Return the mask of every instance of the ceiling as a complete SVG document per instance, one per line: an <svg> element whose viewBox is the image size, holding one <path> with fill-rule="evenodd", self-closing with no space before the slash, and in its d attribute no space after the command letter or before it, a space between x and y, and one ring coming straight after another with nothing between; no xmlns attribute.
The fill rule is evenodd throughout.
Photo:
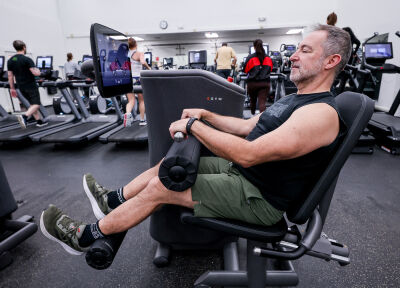
<svg viewBox="0 0 400 288"><path fill-rule="evenodd" d="M222 39L230 39L231 44L236 38L240 42L247 40L248 41L252 41L257 38L264 38L270 36L279 36L286 35L286 33L289 29L304 28L302 27L285 27L283 28L255 29L247 30L235 30L213 31L207 31L208 32L214 32L218 33L218 38L211 39L206 38L204 34L206 31L199 32L166 33L150 34L146 34L126 35L129 36L137 36L143 38L145 42L154 42L151 44L162 43L166 43L170 44L174 43L179 44L187 44L193 42L201 42L208 41L206 42L214 41Z"/></svg>

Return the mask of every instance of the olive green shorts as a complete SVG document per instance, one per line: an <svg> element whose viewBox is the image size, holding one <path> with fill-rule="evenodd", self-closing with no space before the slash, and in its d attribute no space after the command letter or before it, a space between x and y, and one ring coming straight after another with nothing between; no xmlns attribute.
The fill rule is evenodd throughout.
<svg viewBox="0 0 400 288"><path fill-rule="evenodd" d="M283 216L284 212L276 209L263 198L259 190L242 175L236 168L232 167L232 163L224 159L217 157L201 157L199 165L197 178L195 183L192 187L192 200L198 202L194 207L194 215L198 217L225 218L238 220L254 224L267 226L272 225L279 221Z"/></svg>

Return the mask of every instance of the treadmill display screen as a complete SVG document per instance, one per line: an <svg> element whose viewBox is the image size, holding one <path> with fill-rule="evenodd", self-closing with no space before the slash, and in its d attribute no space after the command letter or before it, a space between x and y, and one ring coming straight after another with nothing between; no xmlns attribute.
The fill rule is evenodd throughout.
<svg viewBox="0 0 400 288"><path fill-rule="evenodd" d="M36 67L40 69L51 69L52 67L52 63L53 57L51 56L38 56L36 60Z"/></svg>
<svg viewBox="0 0 400 288"><path fill-rule="evenodd" d="M365 44L365 58L368 59L372 58L375 59L392 59L393 57L392 49L392 45L391 41L386 43L369 43Z"/></svg>
<svg viewBox="0 0 400 288"><path fill-rule="evenodd" d="M104 97L111 97L131 92L132 90L132 78L130 68L131 67L128 55L129 50L126 36L119 32L99 24L92 24L90 36L91 42L94 68L96 79L100 94Z"/></svg>
<svg viewBox="0 0 400 288"><path fill-rule="evenodd" d="M294 45L286 45L286 50L289 51L296 51L296 46Z"/></svg>
<svg viewBox="0 0 400 288"><path fill-rule="evenodd" d="M271 54L271 56L281 56L280 52L278 51L272 51Z"/></svg>
<svg viewBox="0 0 400 288"><path fill-rule="evenodd" d="M91 57L93 56L87 55L83 55L82 62L82 63L88 60L94 59Z"/></svg>
<svg viewBox="0 0 400 288"><path fill-rule="evenodd" d="M266 55L268 55L269 51L269 45L264 43L263 46L263 47L265 51ZM249 46L250 50L250 54L254 54L255 52L254 46Z"/></svg>
<svg viewBox="0 0 400 288"><path fill-rule="evenodd" d="M2 72L4 68L4 56L0 56L0 72Z"/></svg>
<svg viewBox="0 0 400 288"><path fill-rule="evenodd" d="M172 66L173 64L173 58L163 58L163 65L166 66Z"/></svg>
<svg viewBox="0 0 400 288"><path fill-rule="evenodd" d="M200 64L207 63L207 52L206 50L202 50L200 51L189 51L189 64Z"/></svg>
<svg viewBox="0 0 400 288"><path fill-rule="evenodd" d="M151 66L152 62L152 52L145 52L144 55L145 60L148 65Z"/></svg>

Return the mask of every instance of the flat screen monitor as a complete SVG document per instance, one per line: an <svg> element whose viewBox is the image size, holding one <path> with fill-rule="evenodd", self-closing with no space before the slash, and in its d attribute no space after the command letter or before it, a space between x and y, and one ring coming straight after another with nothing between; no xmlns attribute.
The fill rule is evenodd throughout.
<svg viewBox="0 0 400 288"><path fill-rule="evenodd" d="M0 56L0 72L2 72L4 68L4 63L5 59L4 56Z"/></svg>
<svg viewBox="0 0 400 288"><path fill-rule="evenodd" d="M294 45L286 45L286 51L288 51L292 52L296 51L296 46Z"/></svg>
<svg viewBox="0 0 400 288"><path fill-rule="evenodd" d="M36 60L36 67L40 69L52 69L53 56L38 56Z"/></svg>
<svg viewBox="0 0 400 288"><path fill-rule="evenodd" d="M392 49L392 45L391 41L386 43L369 43L365 44L365 58L368 59L392 59L393 57Z"/></svg>
<svg viewBox="0 0 400 288"><path fill-rule="evenodd" d="M173 66L173 58L163 58L163 66Z"/></svg>
<svg viewBox="0 0 400 288"><path fill-rule="evenodd" d="M90 55L83 55L81 63L82 61L82 63L88 60L92 60L94 58Z"/></svg>
<svg viewBox="0 0 400 288"><path fill-rule="evenodd" d="M189 59L189 65L192 64L206 64L207 62L207 51L205 50L202 50L198 51L189 51L188 57Z"/></svg>
<svg viewBox="0 0 400 288"><path fill-rule="evenodd" d="M264 43L263 45L266 55L268 55L269 51L269 45ZM252 45L250 45L249 48L249 54L254 54L255 52L254 46Z"/></svg>
<svg viewBox="0 0 400 288"><path fill-rule="evenodd" d="M281 53L278 51L271 51L270 55L273 56L281 56Z"/></svg>
<svg viewBox="0 0 400 288"><path fill-rule="evenodd" d="M128 93L132 91L132 78L130 68L131 67L128 55L129 48L128 47L127 38L124 34L100 24L95 23L91 25L90 35L91 47L93 58L93 63L96 81L101 96L108 98L111 97Z"/></svg>
<svg viewBox="0 0 400 288"><path fill-rule="evenodd" d="M145 52L144 55L145 60L148 65L151 66L152 64L152 52Z"/></svg>

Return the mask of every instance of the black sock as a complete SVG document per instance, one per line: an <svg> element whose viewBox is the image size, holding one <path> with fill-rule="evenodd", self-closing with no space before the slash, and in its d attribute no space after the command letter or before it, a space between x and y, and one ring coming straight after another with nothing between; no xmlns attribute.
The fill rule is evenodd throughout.
<svg viewBox="0 0 400 288"><path fill-rule="evenodd" d="M112 209L114 209L126 201L126 200L123 195L123 187L120 188L114 191L109 192L107 195L107 200L108 206Z"/></svg>
<svg viewBox="0 0 400 288"><path fill-rule="evenodd" d="M40 118L39 120L37 120L38 125L39 124L43 124L43 122Z"/></svg>
<svg viewBox="0 0 400 288"><path fill-rule="evenodd" d="M98 224L100 222L98 221L95 223L86 225L86 226L82 235L78 241L80 246L83 247L87 247L93 243L96 239L104 238L105 236L101 231Z"/></svg>

